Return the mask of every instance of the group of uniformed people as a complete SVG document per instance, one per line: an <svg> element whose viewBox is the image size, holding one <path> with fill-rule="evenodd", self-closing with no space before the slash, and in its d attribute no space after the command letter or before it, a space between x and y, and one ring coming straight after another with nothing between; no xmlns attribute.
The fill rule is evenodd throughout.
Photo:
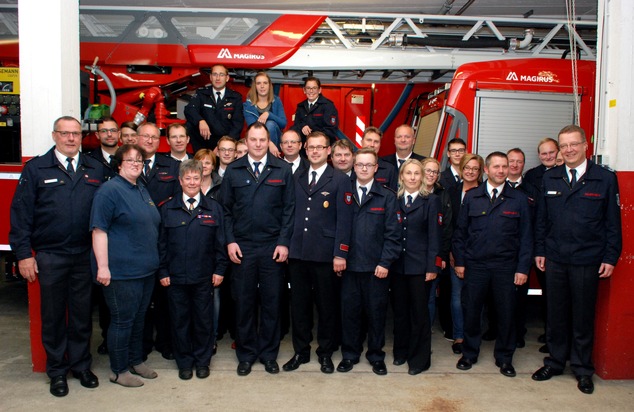
<svg viewBox="0 0 634 412"><path fill-rule="evenodd" d="M308 99L298 105L295 125L279 135L279 144L271 144L268 122L279 115L262 115L276 106L268 76L257 75L250 108L260 114L246 129L246 155L237 158L231 123L243 120L242 102L225 85L229 74L224 66L212 67L212 88L199 90L186 109L188 124L168 128L169 156L158 154L160 130L150 122L139 126L136 138L117 149L118 126L112 118L103 119L99 132L101 146L92 157L79 152L82 125L70 116L56 120L52 134L56 147L26 163L12 204L10 242L18 258L20 272L29 282L39 278L42 297L42 332L52 395L66 396L68 370L87 388L98 387L98 378L90 371L90 290L94 280L113 290L103 294L112 319L102 353L111 353L112 382L131 387L144 384L132 374L151 379L158 375L143 362L154 345L167 358L175 357L181 379L206 378L215 346L214 289L229 282L234 304L237 375L246 376L258 360L268 373L276 373L284 306L290 305L294 355L282 368L290 372L310 361L314 305L318 314L316 352L322 373L334 373L333 354L341 346L342 358L336 370L347 373L358 363L367 340L366 357L377 375L385 375L385 320L391 298L394 311L394 365L408 364L408 374L417 375L431 366L431 329L437 296L442 328L454 339L453 351L462 355L456 367L465 371L478 361L483 306L489 301L489 327L496 327L495 362L504 376L514 377L513 354L524 338L517 303L522 301L532 263L546 274L547 308L546 344L550 355L532 379L545 380L562 373L568 359L582 392L591 393L593 325L598 278L611 275L622 248L616 174L585 159L587 144L583 130L573 125L561 130L558 142L565 166L546 167L541 180L531 186L522 178L523 154L519 149L489 154L486 159L466 152L466 144L458 138L448 142L449 167L441 173L439 162L413 153L415 137L413 128L402 124L395 130L395 153L379 159L382 131L369 127L357 152L347 140L336 140L337 116L321 93L318 79L308 78L304 88ZM124 227L108 230L125 214L127 202L112 202L107 217L102 211L104 198L92 205L96 193L123 193L124 188L139 197L139 207L161 210L156 220L148 214L148 225L158 225L140 238ZM111 238L157 250L157 263L143 261L154 256L117 249L152 276L152 282L130 289L125 282L147 276L104 270L117 245L108 244ZM132 289L151 309L120 303ZM204 172L204 159L210 159L221 181ZM184 152L190 136L198 154L193 160ZM95 260L91 271L91 229ZM283 300L290 282L290 303Z"/></svg>

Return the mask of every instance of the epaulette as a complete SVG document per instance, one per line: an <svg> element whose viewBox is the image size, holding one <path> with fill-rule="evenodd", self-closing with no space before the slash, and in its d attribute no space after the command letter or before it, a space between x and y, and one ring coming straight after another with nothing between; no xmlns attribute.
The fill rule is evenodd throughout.
<svg viewBox="0 0 634 412"><path fill-rule="evenodd" d="M603 164L599 164L598 166L602 167L604 169L613 173L616 173L616 170L613 169L608 166Z"/></svg>
<svg viewBox="0 0 634 412"><path fill-rule="evenodd" d="M386 184L385 184L383 185L382 186L382 187L388 190L396 195L397 193L397 191L393 189Z"/></svg>
<svg viewBox="0 0 634 412"><path fill-rule="evenodd" d="M168 202L174 197L172 196L164 200L160 203L157 206L157 208L163 207L162 206L166 203Z"/></svg>

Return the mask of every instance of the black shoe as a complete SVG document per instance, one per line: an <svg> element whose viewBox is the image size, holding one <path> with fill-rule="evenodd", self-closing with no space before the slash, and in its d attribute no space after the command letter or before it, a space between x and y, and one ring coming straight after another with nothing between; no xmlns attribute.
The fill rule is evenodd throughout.
<svg viewBox="0 0 634 412"><path fill-rule="evenodd" d="M103 355L109 354L108 353L108 349L106 340L105 340L98 346L97 350L98 354Z"/></svg>
<svg viewBox="0 0 634 412"><path fill-rule="evenodd" d="M452 344L452 350L454 354L462 354L462 350L463 342L456 342Z"/></svg>
<svg viewBox="0 0 634 412"><path fill-rule="evenodd" d="M262 361L265 367L265 371L270 374L275 374L279 373L279 368L278 363L274 360L270 360L266 361Z"/></svg>
<svg viewBox="0 0 634 412"><path fill-rule="evenodd" d="M482 335L482 340L488 341L492 341L496 339L497 335L497 332L493 330L489 329Z"/></svg>
<svg viewBox="0 0 634 412"><path fill-rule="evenodd" d="M180 369L178 375L181 380L188 380L192 379L193 376L193 372L191 368L187 368L185 369Z"/></svg>
<svg viewBox="0 0 634 412"><path fill-rule="evenodd" d="M200 379L204 379L210 376L210 368L207 366L197 366L196 369L196 377Z"/></svg>
<svg viewBox="0 0 634 412"><path fill-rule="evenodd" d="M407 360L404 358L395 358L393 361L393 365L398 366L400 366L406 363Z"/></svg>
<svg viewBox="0 0 634 412"><path fill-rule="evenodd" d="M244 376L248 375L251 371L252 364L249 362L240 362L237 368L237 374L240 376Z"/></svg>
<svg viewBox="0 0 634 412"><path fill-rule="evenodd" d="M477 363L477 360L474 360L468 359L463 356L459 360L456 365L457 369L464 370L468 370L472 368L473 364Z"/></svg>
<svg viewBox="0 0 634 412"><path fill-rule="evenodd" d="M327 356L322 356L324 357L319 357L319 362L321 366L320 369L322 373L330 374L334 372L334 365L331 359L331 357Z"/></svg>
<svg viewBox="0 0 634 412"><path fill-rule="evenodd" d="M353 366L359 362L358 360L354 361L350 359L343 359L339 364L337 367L337 371L343 373L348 372L353 369Z"/></svg>
<svg viewBox="0 0 634 412"><path fill-rule="evenodd" d="M516 342L516 347L519 348L524 348L526 346L525 339L523 338L518 338Z"/></svg>
<svg viewBox="0 0 634 412"><path fill-rule="evenodd" d="M539 352L542 353L549 353L549 350L547 344L542 345L539 349Z"/></svg>
<svg viewBox="0 0 634 412"><path fill-rule="evenodd" d="M585 375L583 376L577 376L578 384L577 386L580 391L586 394L592 394L594 390L594 385L591 376L587 376Z"/></svg>
<svg viewBox="0 0 634 412"><path fill-rule="evenodd" d="M86 370L78 372L72 370L72 376L77 379L79 379L82 386L88 388L95 388L99 386L99 382L98 378L90 369L86 369Z"/></svg>
<svg viewBox="0 0 634 412"><path fill-rule="evenodd" d="M386 375L388 371L387 370L386 365L384 361L373 361L375 362L371 362L373 372L378 375Z"/></svg>
<svg viewBox="0 0 634 412"><path fill-rule="evenodd" d="M286 371L293 371L299 368L300 365L308 363L310 360L310 358L296 354L288 361L288 362L283 365L283 370Z"/></svg>
<svg viewBox="0 0 634 412"><path fill-rule="evenodd" d="M162 357L167 360L174 360L175 358L172 351L170 350L166 350L162 352Z"/></svg>
<svg viewBox="0 0 634 412"><path fill-rule="evenodd" d="M509 363L496 361L495 365L500 368L500 373L508 377L514 377L516 376L516 372L513 366L509 361Z"/></svg>
<svg viewBox="0 0 634 412"><path fill-rule="evenodd" d="M539 369L532 375L532 379L536 381L545 381L550 379L554 376L561 375L563 371L558 371L549 366L544 366Z"/></svg>
<svg viewBox="0 0 634 412"><path fill-rule="evenodd" d="M67 395L69 391L67 380L65 375L62 375L51 378L50 383L50 393L57 397L63 397Z"/></svg>
<svg viewBox="0 0 634 412"><path fill-rule="evenodd" d="M539 335L537 339L539 343L543 343L542 344L546 343L546 334L543 334Z"/></svg>
<svg viewBox="0 0 634 412"><path fill-rule="evenodd" d="M408 370L408 374L413 376L421 373L426 369L421 368L417 368L411 367Z"/></svg>

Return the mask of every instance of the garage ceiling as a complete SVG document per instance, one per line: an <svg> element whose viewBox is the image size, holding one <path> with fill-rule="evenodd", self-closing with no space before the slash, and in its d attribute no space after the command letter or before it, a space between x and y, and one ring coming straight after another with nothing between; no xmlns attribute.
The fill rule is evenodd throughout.
<svg viewBox="0 0 634 412"><path fill-rule="evenodd" d="M285 1L281 0L240 0L232 2L225 0L139 0L132 2L128 0L80 0L80 5L91 6L114 6L159 7L214 8L284 10L344 12L393 13L431 14L457 14L464 8L460 14L467 16L505 16L520 17L525 16L539 18L561 18L566 16L566 0L406 0L387 1L357 0L318 1L302 0ZM576 17L585 20L597 20L597 0L575 0ZM11 3L15 4L18 0L4 0L0 3Z"/></svg>

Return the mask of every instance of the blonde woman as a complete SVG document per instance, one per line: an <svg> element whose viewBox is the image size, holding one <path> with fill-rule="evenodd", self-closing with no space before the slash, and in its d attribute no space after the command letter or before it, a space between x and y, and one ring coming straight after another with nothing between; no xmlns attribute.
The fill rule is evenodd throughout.
<svg viewBox="0 0 634 412"><path fill-rule="evenodd" d="M269 150L274 156L279 157L280 138L282 131L286 126L287 122L282 102L278 97L274 95L272 83L268 74L264 72L259 72L254 78L246 100L243 106L244 115L247 126L258 121L264 124L269 132L270 139Z"/></svg>

